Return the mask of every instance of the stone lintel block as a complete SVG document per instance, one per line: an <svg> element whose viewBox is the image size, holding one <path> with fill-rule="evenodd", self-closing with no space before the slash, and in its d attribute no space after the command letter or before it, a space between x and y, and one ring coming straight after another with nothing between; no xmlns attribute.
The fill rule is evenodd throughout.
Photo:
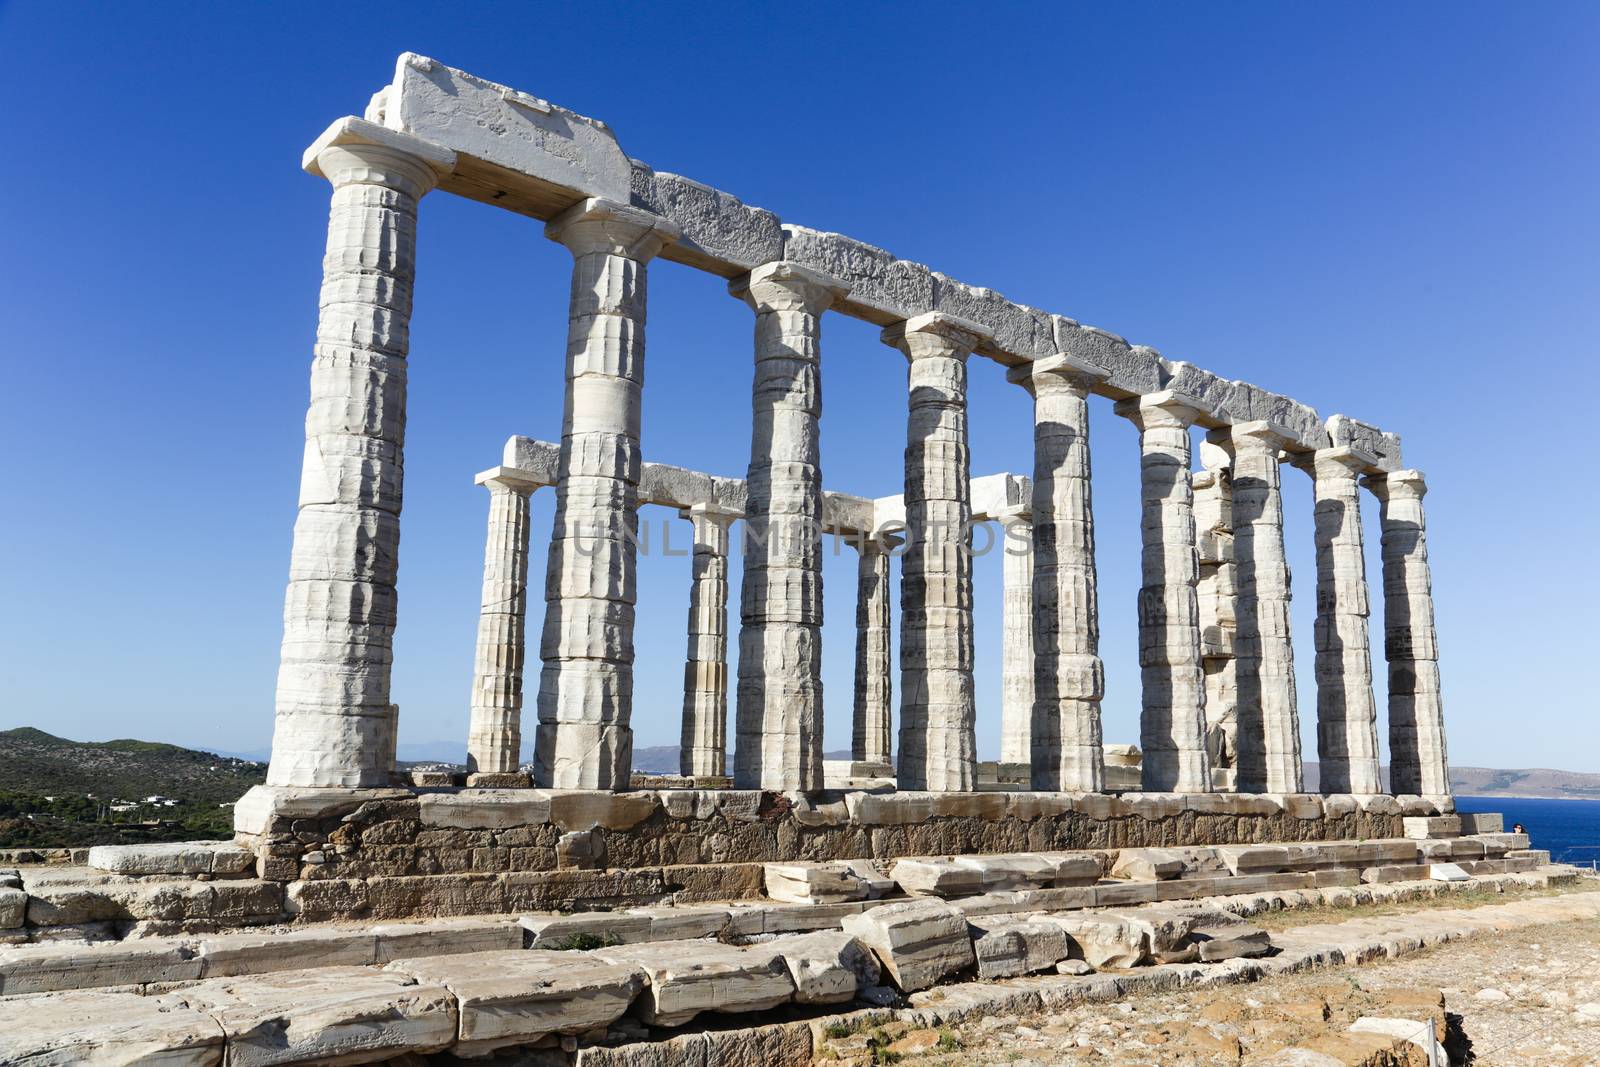
<svg viewBox="0 0 1600 1067"><path fill-rule="evenodd" d="M101 1064L150 1064L162 1067L221 1067L224 1049L224 1029L208 1014L192 1009L176 995L143 996L130 992L94 992L68 993L43 998L21 997L0 999L0 1063L36 1065Z"/></svg>
<svg viewBox="0 0 1600 1067"><path fill-rule="evenodd" d="M934 272L934 310L977 323L984 331L975 350L1009 365L1057 354L1052 318L1048 313L1010 301L995 291L957 281L939 272Z"/></svg>
<svg viewBox="0 0 1600 1067"><path fill-rule="evenodd" d="M1164 372L1158 352L1145 346L1134 346L1118 335L1059 315L1053 315L1055 350L1093 366L1104 367L1109 373L1096 391L1118 399L1137 396L1160 390Z"/></svg>
<svg viewBox="0 0 1600 1067"><path fill-rule="evenodd" d="M311 821L341 817L372 801L410 799L415 795L408 790L383 788L323 788L280 786L253 786L234 806L234 827L237 834L264 835L275 832L296 820Z"/></svg>
<svg viewBox="0 0 1600 1067"><path fill-rule="evenodd" d="M1403 466L1401 454L1401 444L1399 435L1381 431L1376 427L1340 414L1329 416L1325 423L1331 447L1351 447L1371 457L1371 466L1376 473L1400 470Z"/></svg>
<svg viewBox="0 0 1600 1067"><path fill-rule="evenodd" d="M851 292L837 304L838 310L882 326L935 310L935 286L932 273L926 266L895 258L891 253L842 235L784 223L784 259L810 267L848 284Z"/></svg>
<svg viewBox="0 0 1600 1067"><path fill-rule="evenodd" d="M517 90L481 79L411 52L399 56L394 80L375 100L383 125L454 151L458 157L455 172L442 186L451 192L545 219L580 197L603 197L624 203L630 200L633 166L607 125Z"/></svg>
<svg viewBox="0 0 1600 1067"><path fill-rule="evenodd" d="M685 177L655 170L635 159L631 173L631 203L669 220L681 229L682 236L665 250L664 257L727 278L761 265L783 258L783 234L779 218L774 213L745 205L734 196Z"/></svg>
<svg viewBox="0 0 1600 1067"><path fill-rule="evenodd" d="M354 116L348 116L334 121L303 153L302 167L306 172L319 177L325 176L317 158L328 148L372 146L408 157L432 171L436 181L452 173L456 164L456 153L445 147Z"/></svg>

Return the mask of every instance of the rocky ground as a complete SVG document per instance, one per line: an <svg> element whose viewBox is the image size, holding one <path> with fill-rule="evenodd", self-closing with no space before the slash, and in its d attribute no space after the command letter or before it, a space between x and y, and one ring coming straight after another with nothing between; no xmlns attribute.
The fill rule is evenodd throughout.
<svg viewBox="0 0 1600 1067"><path fill-rule="evenodd" d="M1454 942L1397 960L1275 978L1253 985L1215 990L1130 997L1112 1003L1080 1005L1046 1017L991 1017L941 1030L920 1030L896 1023L879 1031L837 1035L821 1060L939 1067L975 1064L1038 1067L1061 1065L1193 1067L1274 1065L1399 1064L1405 1060L1363 1059L1343 1033L1359 1015L1426 1018L1442 998L1450 1020L1452 1063L1489 1067L1589 1067L1600 1064L1600 927L1590 923L1559 923ZM1269 917L1279 929L1328 919L1328 915L1283 913Z"/></svg>

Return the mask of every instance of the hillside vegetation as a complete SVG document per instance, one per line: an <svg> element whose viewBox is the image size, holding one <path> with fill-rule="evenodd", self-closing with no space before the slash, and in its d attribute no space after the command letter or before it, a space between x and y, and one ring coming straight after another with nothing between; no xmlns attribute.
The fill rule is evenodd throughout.
<svg viewBox="0 0 1600 1067"><path fill-rule="evenodd" d="M75 846L133 841L231 837L232 803L252 786L265 781L265 764L159 743L128 739L105 742L76 742L31 727L0 731L0 848Z"/></svg>

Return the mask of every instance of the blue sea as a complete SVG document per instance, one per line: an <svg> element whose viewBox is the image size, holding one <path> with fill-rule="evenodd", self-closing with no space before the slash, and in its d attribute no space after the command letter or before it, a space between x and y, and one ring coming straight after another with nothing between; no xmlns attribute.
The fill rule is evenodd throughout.
<svg viewBox="0 0 1600 1067"><path fill-rule="evenodd" d="M1521 823L1530 835L1532 847L1549 851L1554 861L1586 866L1600 862L1600 800L1567 800L1457 796L1456 805L1458 812L1501 812L1508 832L1515 823Z"/></svg>

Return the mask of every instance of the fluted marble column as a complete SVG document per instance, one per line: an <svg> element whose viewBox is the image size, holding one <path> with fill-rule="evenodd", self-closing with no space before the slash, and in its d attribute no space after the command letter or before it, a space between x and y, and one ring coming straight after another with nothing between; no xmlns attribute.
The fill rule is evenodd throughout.
<svg viewBox="0 0 1600 1067"><path fill-rule="evenodd" d="M1205 691L1197 599L1198 557L1196 552L1189 428L1204 409L1199 400L1169 390L1119 402L1115 409L1140 429L1143 554L1143 584L1139 596L1140 660L1142 679L1141 743L1143 750L1142 784L1146 791L1208 792L1212 789L1206 745Z"/></svg>
<svg viewBox="0 0 1600 1067"><path fill-rule="evenodd" d="M1235 662L1238 697L1238 781L1241 792L1299 792L1304 788L1291 627L1291 587L1284 540L1279 451L1291 440L1289 433L1264 421L1250 421L1212 432L1211 439L1229 451L1232 456L1234 545L1237 584Z"/></svg>
<svg viewBox="0 0 1600 1067"><path fill-rule="evenodd" d="M966 402L966 358L987 334L982 327L935 311L886 328L882 340L900 349L909 359L909 409L904 494L908 546L902 560L901 710L896 781L901 790L963 791L976 787L975 693L973 680L972 559L960 542L967 534L971 511Z"/></svg>
<svg viewBox="0 0 1600 1067"><path fill-rule="evenodd" d="M883 538L863 538L859 546L852 752L854 761L887 764L892 754L891 605L890 556Z"/></svg>
<svg viewBox="0 0 1600 1067"><path fill-rule="evenodd" d="M536 785L560 788L627 789L631 774L632 732L630 727L636 578L637 491L640 474L640 434L648 262L678 230L653 214L593 197L577 204L546 224L546 235L566 246L574 258L568 331L566 389L555 516L549 552L534 774Z"/></svg>
<svg viewBox="0 0 1600 1067"><path fill-rule="evenodd" d="M728 552L730 526L738 517L737 513L711 504L696 504L680 513L692 522L694 537L680 755L680 773L693 777L720 777L726 773Z"/></svg>
<svg viewBox="0 0 1600 1067"><path fill-rule="evenodd" d="M1322 793L1376 794L1382 792L1368 629L1370 609L1366 578L1358 475L1376 465L1376 458L1349 447L1322 449L1295 462L1313 475L1318 582L1315 633L1315 673L1318 689L1318 750Z"/></svg>
<svg viewBox="0 0 1600 1067"><path fill-rule="evenodd" d="M834 280L790 262L769 263L730 283L729 290L756 310L752 438L744 544L734 783L740 788L806 790L822 788L822 730L821 630L823 619L821 554L822 490L819 439L821 409L820 352L821 315L845 289Z"/></svg>
<svg viewBox="0 0 1600 1067"><path fill-rule="evenodd" d="M1071 356L1057 355L1010 371L1007 379L1028 389L1034 399L1034 461L1032 493L1034 692L1029 759L1034 789L1097 792L1105 785L1100 703L1104 693L1104 670L1098 654L1098 612L1088 424L1088 391L1109 372Z"/></svg>
<svg viewBox="0 0 1600 1067"><path fill-rule="evenodd" d="M1032 760L1032 726L1035 685L1034 673L1033 562L1031 509L1017 508L1000 516L1003 528L1001 546L1003 555L1002 572L1001 762L1027 764Z"/></svg>
<svg viewBox="0 0 1600 1067"><path fill-rule="evenodd" d="M525 652L525 621L529 539L529 497L534 485L508 476L498 468L481 475L478 481L490 491L490 501L472 691L468 747L468 771L480 774L515 774L520 764L521 722Z"/></svg>
<svg viewBox="0 0 1600 1067"><path fill-rule="evenodd" d="M1381 501L1380 519L1385 603L1385 645L1388 668L1388 706L1392 792L1446 797L1451 793L1438 664L1438 653L1423 503L1426 487L1421 471L1402 470L1367 477L1364 482Z"/></svg>
<svg viewBox="0 0 1600 1067"><path fill-rule="evenodd" d="M333 185L299 496L285 606L269 786L358 787L388 784L388 748L394 732L390 688L401 506L406 385L418 201L454 164L454 153L360 120L345 119L328 130L306 153L306 169Z"/></svg>

